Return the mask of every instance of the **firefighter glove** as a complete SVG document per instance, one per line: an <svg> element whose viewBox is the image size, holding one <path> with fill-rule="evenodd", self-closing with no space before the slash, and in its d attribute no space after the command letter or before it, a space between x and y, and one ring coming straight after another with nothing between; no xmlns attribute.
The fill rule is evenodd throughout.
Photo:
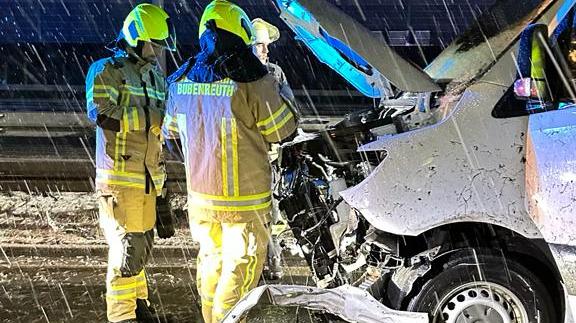
<svg viewBox="0 0 576 323"><path fill-rule="evenodd" d="M172 237L175 233L175 226L176 222L170 208L169 201L167 197L159 196L156 200L156 230L159 237L163 239Z"/></svg>

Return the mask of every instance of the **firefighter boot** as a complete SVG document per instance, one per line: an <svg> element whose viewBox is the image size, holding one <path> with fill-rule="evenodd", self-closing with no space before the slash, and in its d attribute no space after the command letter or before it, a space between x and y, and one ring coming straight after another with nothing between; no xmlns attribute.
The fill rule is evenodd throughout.
<svg viewBox="0 0 576 323"><path fill-rule="evenodd" d="M278 242L277 236L273 235L270 240L268 247L267 262L263 271L263 275L265 279L272 280L278 280L282 278L284 274L281 263L281 252L282 248Z"/></svg>
<svg viewBox="0 0 576 323"><path fill-rule="evenodd" d="M148 304L148 301L141 299L137 299L137 305L136 312L137 322L144 323L170 323L175 322L171 315L163 314L158 314L154 308Z"/></svg>

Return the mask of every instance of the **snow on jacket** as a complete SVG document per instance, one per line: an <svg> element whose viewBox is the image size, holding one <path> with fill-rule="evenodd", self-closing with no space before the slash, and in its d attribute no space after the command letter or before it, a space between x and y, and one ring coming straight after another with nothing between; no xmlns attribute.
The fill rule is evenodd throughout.
<svg viewBox="0 0 576 323"><path fill-rule="evenodd" d="M127 187L140 188L149 192L153 186L160 195L166 177L165 166L162 154L161 124L165 107L165 79L156 66L143 61L121 56L100 59L91 65L86 78L86 93L88 118L97 125L96 134L96 190L114 190L117 187Z"/></svg>

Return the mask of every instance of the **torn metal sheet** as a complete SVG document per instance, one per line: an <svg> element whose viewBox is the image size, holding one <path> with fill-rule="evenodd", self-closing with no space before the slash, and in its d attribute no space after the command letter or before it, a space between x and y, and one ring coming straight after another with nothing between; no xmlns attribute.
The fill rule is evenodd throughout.
<svg viewBox="0 0 576 323"><path fill-rule="evenodd" d="M267 296L269 303L278 306L299 306L336 315L349 322L382 323L408 323L429 322L427 314L392 310L382 304L372 297L368 292L352 286L346 285L333 289L323 289L309 286L275 285L266 285L255 288L234 306L224 319L222 323L238 323L247 312L258 304L263 296Z"/></svg>

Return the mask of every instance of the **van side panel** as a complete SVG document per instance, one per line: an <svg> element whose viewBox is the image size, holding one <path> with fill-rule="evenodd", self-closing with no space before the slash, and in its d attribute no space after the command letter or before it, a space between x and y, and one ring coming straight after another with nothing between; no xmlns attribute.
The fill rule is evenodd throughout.
<svg viewBox="0 0 576 323"><path fill-rule="evenodd" d="M525 200L525 146L528 117L496 119L491 116L492 108L512 83L516 75L512 49L478 82L467 89L451 109L451 114L435 125L374 142L361 148L365 150L387 150L388 156L362 183L341 193L345 200L360 212L373 225L381 230L402 235L417 235L430 229L444 224L469 221L491 223L508 228L528 238L541 238L539 231L528 215Z"/></svg>
<svg viewBox="0 0 576 323"><path fill-rule="evenodd" d="M526 187L529 213L547 242L556 244L576 246L576 106L565 109L536 114L529 117L526 163Z"/></svg>

